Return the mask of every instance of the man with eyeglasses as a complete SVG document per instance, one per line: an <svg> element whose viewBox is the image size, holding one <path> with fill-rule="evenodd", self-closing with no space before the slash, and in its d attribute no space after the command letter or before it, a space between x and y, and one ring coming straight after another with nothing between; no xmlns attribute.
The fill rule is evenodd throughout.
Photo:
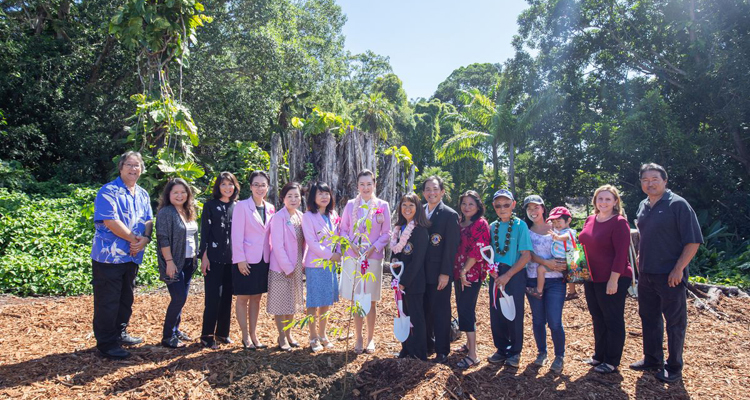
<svg viewBox="0 0 750 400"><path fill-rule="evenodd" d="M445 194L444 182L440 176L431 176L423 182L423 195L426 201L425 212L430 222L428 230L430 243L425 261L426 287L423 304L425 313L428 355L436 352L434 363L446 363L450 349L451 309L451 279L453 275L453 267L460 239L460 229L458 223L458 214L451 208L444 204L442 200Z"/></svg>
<svg viewBox="0 0 750 400"><path fill-rule="evenodd" d="M648 197L640 203L637 213L637 226L640 233L638 264L639 276L638 291L639 314L642 321L644 358L630 365L631 369L642 371L658 371L656 377L663 382L672 383L681 379L683 363L682 356L687 324L686 289L689 262L695 256L703 238L695 212L685 199L666 189L668 176L666 170L658 164L651 163L642 165L640 171L641 188ZM663 338L665 320L667 333L669 357L664 365Z"/></svg>
<svg viewBox="0 0 750 400"><path fill-rule="evenodd" d="M143 340L129 335L126 330L131 316L134 297L135 280L139 266L142 262L145 247L151 240L153 214L148 193L136 183L144 169L142 157L139 152L129 151L121 156L118 165L120 176L100 189L95 199L94 210L95 233L91 252L94 302L93 328L98 350L104 357L112 359L124 359L131 354L120 346L140 344Z"/></svg>
<svg viewBox="0 0 750 400"><path fill-rule="evenodd" d="M497 269L490 271L489 287L490 291L490 319L493 342L497 351L487 359L491 363L503 364L515 368L519 366L523 340L524 303L526 282L525 266L531 259L531 252L533 248L528 227L526 222L514 216L513 211L516 205L513 194L508 189L499 189L493 196L492 204L498 217L490 226L491 244L494 250L494 261L497 265ZM505 293L513 298L515 316L511 318L503 312L499 299L501 295L500 287L504 289Z"/></svg>

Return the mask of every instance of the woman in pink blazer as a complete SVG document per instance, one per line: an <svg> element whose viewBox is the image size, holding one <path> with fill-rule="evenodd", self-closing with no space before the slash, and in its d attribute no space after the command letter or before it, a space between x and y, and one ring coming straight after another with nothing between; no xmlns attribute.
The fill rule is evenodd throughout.
<svg viewBox="0 0 750 400"><path fill-rule="evenodd" d="M268 347L259 342L256 335L256 329L262 294L268 291L268 275L270 256L268 221L275 212L274 206L264 200L269 188L270 179L267 173L263 171L254 171L250 177L252 194L251 198L238 202L234 209L232 220L231 238L232 246L232 275L233 293L237 296L236 305L236 315L242 334L242 342L244 348L253 350Z"/></svg>
<svg viewBox="0 0 750 400"><path fill-rule="evenodd" d="M370 311L367 315L367 344L364 350L368 353L372 353L376 350L373 338L376 319L376 305L381 296L382 270L382 263L384 255L384 249L389 242L391 221L391 217L388 203L375 197L375 176L370 170L364 170L358 174L358 187L359 195L354 199L348 202L342 214L342 218L340 227L341 235L347 237L353 245L347 253L348 258L343 262L341 277L341 296L348 300L352 300L354 291L359 292L358 284L361 276L362 266L359 262L359 258L364 255L369 265L365 272L371 272L375 277L375 281L362 282L366 293L370 293L372 301ZM359 316L354 316L356 337L355 352L361 353L363 349L362 327L364 318ZM362 218L371 221L371 228L368 234L364 220L355 231L354 226ZM367 210L360 207L367 204Z"/></svg>
<svg viewBox="0 0 750 400"><path fill-rule="evenodd" d="M291 321L296 313L303 311L303 278L304 272L303 261L306 250L306 246L302 228L302 214L298 209L301 203L301 189L299 184L291 181L282 188L280 196L284 204L284 208L274 215L270 223L271 260L268 282L267 313L274 315L278 333L278 345L280 350L290 351L292 347L298 347L299 343L291 336L292 329L284 331L285 321Z"/></svg>
<svg viewBox="0 0 750 400"><path fill-rule="evenodd" d="M308 211L303 215L302 225L305 239L308 249L305 259L305 268L307 295L306 300L307 314L313 318L309 324L311 351L316 352L333 346L326 336L326 326L327 318L323 317L332 305L338 301L338 283L335 263L341 262L341 255L336 252L329 239L332 234L338 234L338 216L335 210L335 200L329 186L323 182L316 182L311 185L307 200ZM330 260L332 264L326 265L315 260Z"/></svg>

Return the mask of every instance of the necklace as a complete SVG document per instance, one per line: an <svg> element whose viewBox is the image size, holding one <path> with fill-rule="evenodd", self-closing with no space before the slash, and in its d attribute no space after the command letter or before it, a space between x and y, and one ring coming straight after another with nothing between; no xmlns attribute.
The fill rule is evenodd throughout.
<svg viewBox="0 0 750 400"><path fill-rule="evenodd" d="M500 221L495 225L494 236L494 240L497 254L504 256L508 252L510 245L512 228L516 217L512 215L508 223L508 227L506 235L503 249L501 250L499 246L500 241L499 240L499 231Z"/></svg>

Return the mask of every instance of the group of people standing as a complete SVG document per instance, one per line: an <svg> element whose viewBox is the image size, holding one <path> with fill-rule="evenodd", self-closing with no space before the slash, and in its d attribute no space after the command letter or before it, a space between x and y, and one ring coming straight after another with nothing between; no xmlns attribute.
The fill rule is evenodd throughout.
<svg viewBox="0 0 750 400"><path fill-rule="evenodd" d="M452 290L455 294L459 330L466 333L466 343L455 351L466 353L456 366L466 369L478 363L476 332L476 304L484 281L489 277L490 323L495 352L487 361L518 367L523 341L524 297L528 298L538 355L533 363L541 366L547 363L546 327L550 328L555 354L550 369L558 373L563 370L566 343L561 314L566 297L567 264L564 250L576 239L570 211L560 206L549 211L541 196L533 195L523 199L521 219L514 214L517 204L513 194L504 188L492 194L492 205L498 220L488 224L482 195L470 189L459 196L459 213L442 202L445 191L443 179L434 175L421 184L425 202L412 192L399 199L392 226L389 204L376 197L375 175L366 169L357 176L358 196L347 203L340 218L335 210L335 194L325 182L314 182L308 187L305 213L301 210L303 191L298 182L287 183L279 193L284 207L277 211L266 199L271 184L267 172L255 171L250 177L252 197L237 202L241 186L233 174L224 171L216 178L212 198L204 204L199 232L193 193L187 181L170 179L162 194L156 219L157 252L160 278L166 282L171 299L166 311L161 344L175 349L191 339L180 328L181 315L196 268L205 276L205 304L200 342L211 349L230 342L232 296L245 350L265 349L256 332L262 294L267 293L266 312L275 317L278 349L288 351L300 345L286 325L300 312L309 315L309 345L313 352L334 346L326 335L327 311L340 298L370 301L355 308L355 353L374 352L377 305L382 296L383 262L388 246L392 254L391 263L402 270L391 286L402 295L404 314L409 316L412 328L398 356L425 360L434 353L434 362L445 362L451 350ZM639 206L637 223L640 233L639 276L639 311L643 324L644 359L631 365L635 370L657 370L657 378L671 383L680 378L686 325L685 287L688 264L703 241L695 214L685 200L666 189L667 172L657 164L645 164L640 170L641 187L648 196ZM136 182L145 168L139 152L126 152L119 162L120 177L102 187L94 203L96 232L92 252L94 299L94 331L99 351L106 357L118 359L130 355L122 346L143 342L127 333L136 274L146 245L152 240L153 215L148 195ZM582 285L593 324L594 354L586 361L599 373L617 372L625 340L624 306L635 273L628 257L631 234L617 188L606 184L593 193L594 214L587 218L577 240L584 247L591 278ZM662 346L665 318L667 327L669 358L664 366ZM502 297L508 295L515 312L507 313Z"/></svg>

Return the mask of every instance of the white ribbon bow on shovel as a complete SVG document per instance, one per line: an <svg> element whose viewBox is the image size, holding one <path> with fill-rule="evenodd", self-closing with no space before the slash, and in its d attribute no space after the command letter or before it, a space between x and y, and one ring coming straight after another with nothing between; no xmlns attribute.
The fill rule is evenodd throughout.
<svg viewBox="0 0 750 400"><path fill-rule="evenodd" d="M502 312L506 319L513 321L516 315L515 305L513 297L506 293L503 286L498 285L497 280L493 280L493 287L490 292L493 306L496 310L498 302ZM499 273L499 263L494 262L494 250L491 245L483 246L483 243L476 243L480 248L480 253L482 257L488 264L489 271L496 274ZM498 300L498 292L500 292L500 297Z"/></svg>

